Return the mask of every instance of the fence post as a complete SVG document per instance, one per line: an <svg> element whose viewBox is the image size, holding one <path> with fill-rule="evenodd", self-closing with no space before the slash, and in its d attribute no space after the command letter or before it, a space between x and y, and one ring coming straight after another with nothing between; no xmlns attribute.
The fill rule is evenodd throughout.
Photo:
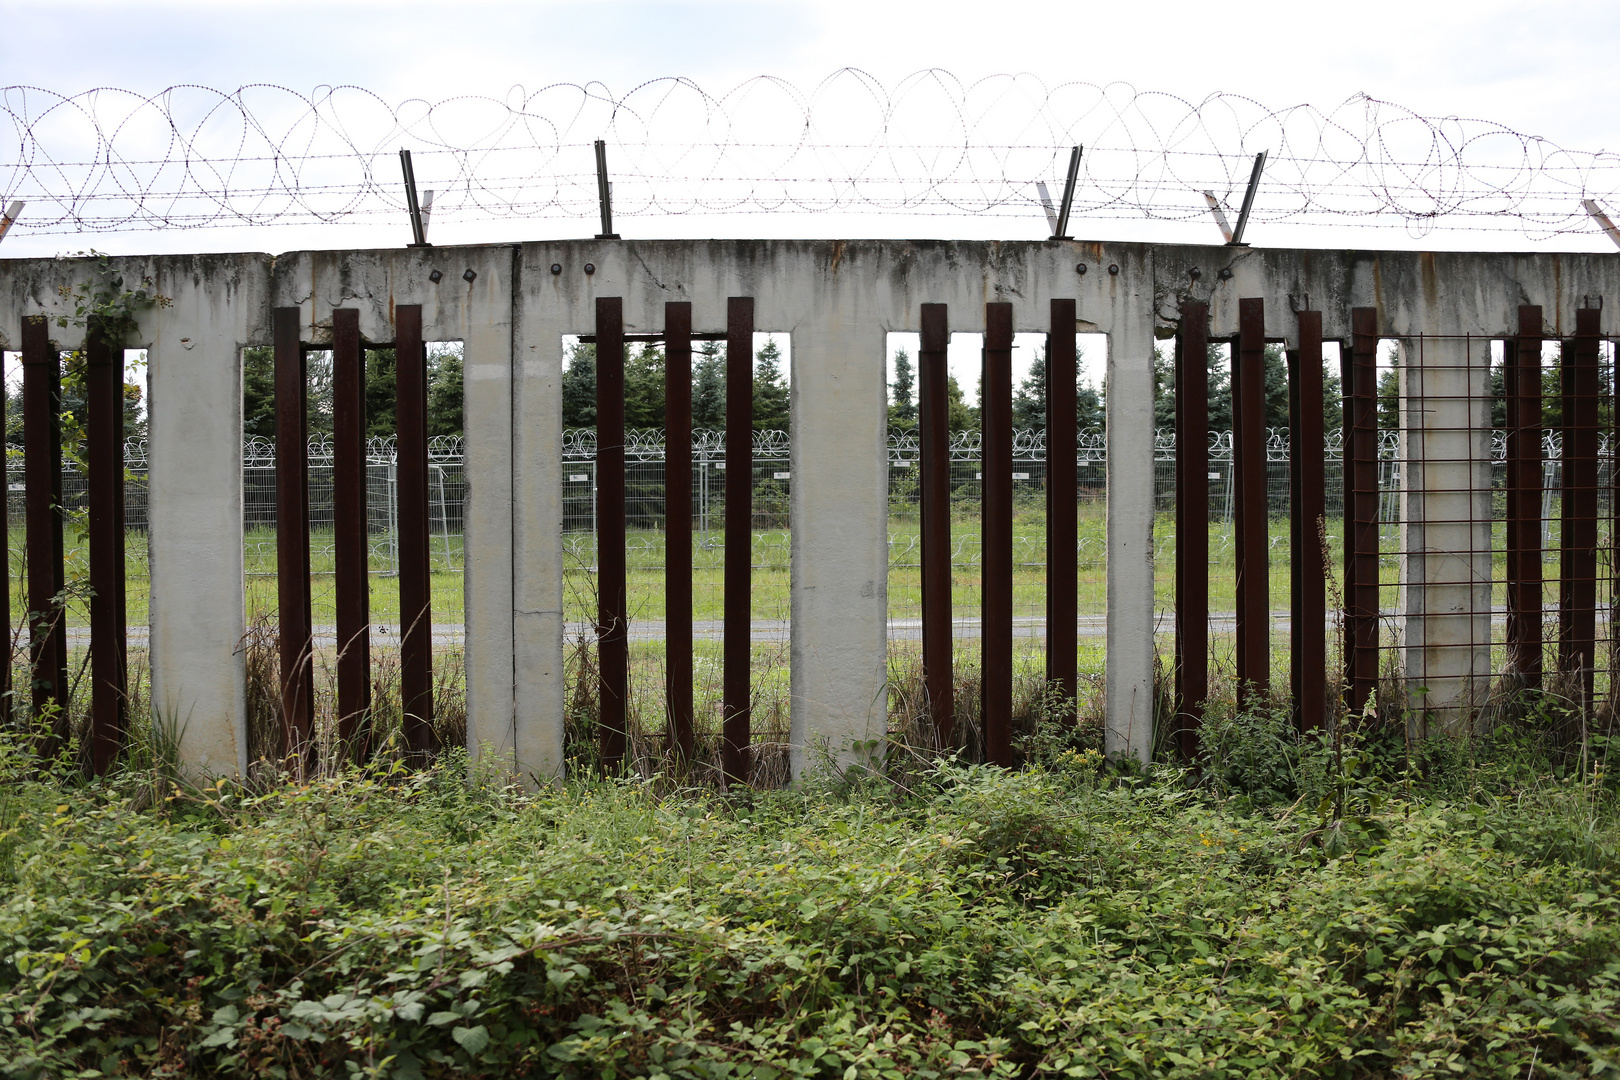
<svg viewBox="0 0 1620 1080"><path fill-rule="evenodd" d="M343 753L352 759L363 759L369 754L371 695L369 594L369 520L367 470L365 381L365 357L360 335L358 308L333 310L333 461L335 594L337 629L337 707L338 733Z"/></svg>
<svg viewBox="0 0 1620 1080"><path fill-rule="evenodd" d="M1541 361L1542 309L1538 306L1522 305L1518 311L1518 334L1504 343L1504 391L1506 411L1506 549L1507 597L1506 668L1525 688L1540 689L1543 666L1542 470L1542 384Z"/></svg>
<svg viewBox="0 0 1620 1080"><path fill-rule="evenodd" d="M22 353L26 505L26 537L32 706L36 720L49 713L51 734L41 745L42 752L54 753L58 741L67 738L69 697L64 599L63 534L60 413L61 407L60 358L50 337L47 317L42 315L23 318Z"/></svg>
<svg viewBox="0 0 1620 1080"><path fill-rule="evenodd" d="M982 587L981 644L982 724L986 762L1007 767L1012 765L1011 723L1013 679L1012 618L1012 398L1011 353L1013 334L1011 303L986 304L981 407L982 441L981 529Z"/></svg>
<svg viewBox="0 0 1620 1080"><path fill-rule="evenodd" d="M1576 310L1575 338L1563 343L1561 370L1563 420L1561 508L1559 669L1564 674L1577 673L1581 681L1582 709L1589 713L1592 705L1595 663L1598 499L1599 310L1586 308Z"/></svg>
<svg viewBox="0 0 1620 1080"><path fill-rule="evenodd" d="M1115 304L1107 358L1107 635L1105 749L1111 758L1130 756L1147 763L1153 751L1156 696L1153 596L1154 450L1153 404L1154 315L1141 296L1123 292Z"/></svg>
<svg viewBox="0 0 1620 1080"><path fill-rule="evenodd" d="M396 386L399 584L401 611L401 702L405 742L415 763L424 763L434 750L430 548L426 398L426 353L422 335L422 309L420 305L395 305Z"/></svg>
<svg viewBox="0 0 1620 1080"><path fill-rule="evenodd" d="M1047 450L1046 454L1047 546L1047 684L1062 697L1061 718L1066 725L1075 722L1078 687L1078 615L1077 402L1076 302L1072 299L1050 300L1051 327L1047 352Z"/></svg>
<svg viewBox="0 0 1620 1080"><path fill-rule="evenodd" d="M92 317L87 324L85 342L85 371L88 409L87 492L89 533L92 701L88 736L90 764L94 773L101 776L112 767L122 747L127 724L126 600L125 585L124 397L122 341L112 340L102 319Z"/></svg>
<svg viewBox="0 0 1620 1080"><path fill-rule="evenodd" d="M596 523L598 611L597 625L598 663L599 750L603 772L611 776L619 771L626 750L627 728L628 658L624 417L625 362L622 297L597 297L595 306L596 412L596 443L598 514Z"/></svg>
<svg viewBox="0 0 1620 1080"><path fill-rule="evenodd" d="M1233 469L1236 476L1236 507L1234 527L1236 566L1236 672L1239 706L1265 701L1270 685L1269 534L1269 498L1267 476L1265 405L1265 331L1263 299L1240 299L1240 334L1232 353Z"/></svg>
<svg viewBox="0 0 1620 1080"><path fill-rule="evenodd" d="M1319 311L1300 311L1296 314L1298 349L1289 351L1291 424L1290 454L1291 582L1291 685L1295 725L1302 732L1322 727L1330 709L1327 697L1325 632L1326 621L1325 490L1322 318Z"/></svg>
<svg viewBox="0 0 1620 1080"><path fill-rule="evenodd" d="M1403 464L1403 617L1409 736L1415 739L1430 734L1429 719L1448 731L1480 705L1490 677L1492 575L1489 344L1488 339L1419 334L1402 342L1400 358Z"/></svg>
<svg viewBox="0 0 1620 1080"><path fill-rule="evenodd" d="M941 750L952 748L955 738L951 578L950 446L947 355L949 339L947 305L923 303L921 311L918 383L920 431L919 462L921 489L921 593L924 679L935 737Z"/></svg>
<svg viewBox="0 0 1620 1080"><path fill-rule="evenodd" d="M691 762L694 751L693 651L692 374L691 354L692 308L690 302L666 302L665 307L666 417L665 459L666 693L669 744L680 762Z"/></svg>
<svg viewBox="0 0 1620 1080"><path fill-rule="evenodd" d="M1192 761L1200 750L1199 730L1208 691L1209 524L1208 353L1208 304L1186 300L1181 306L1181 319L1175 346L1176 466L1176 728L1182 759Z"/></svg>
<svg viewBox="0 0 1620 1080"><path fill-rule="evenodd" d="M1352 338L1343 354L1341 382L1344 393L1343 487L1344 491L1344 617L1347 710L1353 717L1362 713L1377 683L1379 628L1379 510L1376 347L1378 329L1376 308L1355 308L1351 312Z"/></svg>
<svg viewBox="0 0 1620 1080"><path fill-rule="evenodd" d="M301 312L298 307L280 307L274 311L274 344L277 512L277 579L282 737L281 754L295 759L303 769L314 764L313 721L314 712L313 651L309 553L307 402L306 365L300 338Z"/></svg>
<svg viewBox="0 0 1620 1080"><path fill-rule="evenodd" d="M754 300L748 297L728 298L726 371L726 452L723 628L722 725L722 770L725 784L748 784L751 760L751 629L753 438L753 360Z"/></svg>

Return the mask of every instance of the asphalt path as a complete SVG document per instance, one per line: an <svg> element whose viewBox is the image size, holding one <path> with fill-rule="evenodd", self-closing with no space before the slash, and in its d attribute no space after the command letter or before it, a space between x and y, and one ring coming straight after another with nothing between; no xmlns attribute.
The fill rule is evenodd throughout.
<svg viewBox="0 0 1620 1080"><path fill-rule="evenodd" d="M783 643L789 641L791 622L785 619L758 619L751 621L751 639L757 643ZM663 641L667 636L667 623L662 620L631 620L628 637L632 641ZM466 637L463 623L433 623L432 640L436 647L462 645ZM1013 637L1040 640L1045 638L1046 619L1042 616L1018 616L1013 619ZM920 640L923 633L921 619L891 619L888 623L890 640ZM397 623L374 623L371 643L378 647L399 647L400 633ZM1081 638L1107 637L1106 617L1099 615L1084 615L1077 620L1078 633ZM953 638L975 639L981 636L982 622L976 616L952 619ZM693 635L696 640L722 640L724 624L719 620L700 620L693 623ZM1236 620L1234 612L1211 613L1209 631L1216 635L1236 633ZM313 627L317 648L334 648L337 644L335 625L326 624ZM1292 628L1288 611L1272 611L1271 633L1284 636ZM69 647L88 647L90 639L90 628L76 626L68 628ZM573 639L594 634L593 624L575 622L567 625L567 638ZM147 642L147 626L130 626L128 632L130 645L141 646ZM1165 633L1173 631L1173 613L1159 612L1155 629ZM1505 624L1505 607L1493 609L1493 625ZM1394 618L1399 614L1392 610L1381 613L1384 618ZM1605 621L1605 613L1598 612L1599 622Z"/></svg>

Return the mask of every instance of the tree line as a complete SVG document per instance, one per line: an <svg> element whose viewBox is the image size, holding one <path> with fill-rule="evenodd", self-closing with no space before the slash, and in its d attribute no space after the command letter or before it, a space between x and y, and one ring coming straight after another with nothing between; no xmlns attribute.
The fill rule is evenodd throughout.
<svg viewBox="0 0 1620 1080"><path fill-rule="evenodd" d="M428 436L461 436L463 432L463 358L460 343L429 344L428 349ZM275 397L273 349L266 347L245 348L243 356L243 435L275 438ZM392 348L365 350L366 437L385 437L397 434L396 387L396 354ZM306 358L308 411L308 429L311 436L330 435L333 430L332 365L330 352L310 352Z"/></svg>
<svg viewBox="0 0 1620 1080"><path fill-rule="evenodd" d="M659 345L634 343L626 347L624 404L626 428L662 429L665 425L666 363L664 349ZM692 421L694 429L718 429L724 427L726 414L725 343L716 341L701 342L692 357ZM753 426L755 430L787 430L789 426L789 387L782 370L782 355L778 344L770 338L755 352L753 376ZM596 355L594 343L576 343L570 349L561 385L564 428L592 428L596 426Z"/></svg>

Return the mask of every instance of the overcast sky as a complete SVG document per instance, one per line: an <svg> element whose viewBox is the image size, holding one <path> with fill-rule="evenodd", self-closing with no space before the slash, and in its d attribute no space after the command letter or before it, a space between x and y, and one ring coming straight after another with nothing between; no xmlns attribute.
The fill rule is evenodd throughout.
<svg viewBox="0 0 1620 1080"><path fill-rule="evenodd" d="M880 0L783 0L779 2L437 2L153 2L79 0L72 5L0 1L0 81L71 93L101 85L150 92L184 82L230 90L247 83L270 81L305 93L322 84L356 83L391 101L481 93L504 98L510 88L597 80L620 95L648 79L681 74L718 93L749 77L768 73L810 88L838 67L859 66L889 85L922 68L944 67L965 81L989 74L1028 71L1049 83L1121 81L1198 100L1216 90L1247 94L1273 108L1308 102L1327 109L1360 91L1428 114L1479 117L1582 150L1620 149L1620 3L1366 0L1351 4L1155 2L887 3ZM97 235L87 241L106 251L286 249L404 242L404 222L344 228L291 227ZM833 235L841 221L755 218L727 223L713 219L621 222L626 235ZM1046 222L1034 213L1025 228L1016 220L849 223L849 235L883 235L889 223L909 234L1041 238ZM594 232L566 219L434 226L437 243L535 239ZM1194 221L1133 231L1126 223L1076 222L1077 236L1216 242L1213 225ZM0 247L0 256L43 255L85 246L60 236L30 237L18 229ZM1318 230L1306 240L1272 237L1272 241L1363 247L1367 238ZM1452 234L1433 246L1479 247L1479 240ZM1530 247L1511 233L1489 238L1491 246ZM1608 241L1596 234L1578 249L1608 250Z"/></svg>

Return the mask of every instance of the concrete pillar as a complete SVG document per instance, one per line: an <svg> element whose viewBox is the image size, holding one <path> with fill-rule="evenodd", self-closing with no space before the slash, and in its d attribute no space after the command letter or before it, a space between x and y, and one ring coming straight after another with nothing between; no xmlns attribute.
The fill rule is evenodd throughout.
<svg viewBox="0 0 1620 1080"><path fill-rule="evenodd" d="M563 335L573 329L558 317L569 309L558 279L547 270L551 258L530 250L522 252L512 334L511 431L511 586L513 693L512 755L517 774L525 784L544 784L561 778L563 771L564 699L564 634L561 386Z"/></svg>
<svg viewBox="0 0 1620 1080"><path fill-rule="evenodd" d="M493 293L475 308L463 344L465 478L468 487L464 508L464 555L465 664L467 693L467 747L472 767L483 765L507 773L517 773L517 747L514 723L513 512L513 393L512 276L489 274L477 286ZM516 269L516 252L505 266Z"/></svg>
<svg viewBox="0 0 1620 1080"><path fill-rule="evenodd" d="M815 766L824 747L841 768L864 758L853 745L882 738L886 730L887 632L887 404L885 332L873 319L830 319L793 330L791 354L791 768L795 780ZM833 315L828 305L815 309L819 318Z"/></svg>
<svg viewBox="0 0 1620 1080"><path fill-rule="evenodd" d="M241 345L247 338L247 319L261 314L262 289L178 272L155 286L174 303L151 320L154 329L148 348L148 482L151 704L154 725L175 741L183 771L193 780L245 774L248 763L245 687Z"/></svg>
<svg viewBox="0 0 1620 1080"><path fill-rule="evenodd" d="M1108 338L1106 411L1107 415L1107 628L1105 750L1110 757L1134 757L1146 763L1152 754L1154 732L1154 558L1153 554L1154 470L1153 372L1154 320L1151 304L1133 294L1116 298L1113 329Z"/></svg>
<svg viewBox="0 0 1620 1080"><path fill-rule="evenodd" d="M1401 397L1402 550L1401 604L1405 674L1412 736L1455 730L1484 699L1491 673L1491 588L1490 341L1483 338L1425 337L1402 340L1398 355Z"/></svg>

